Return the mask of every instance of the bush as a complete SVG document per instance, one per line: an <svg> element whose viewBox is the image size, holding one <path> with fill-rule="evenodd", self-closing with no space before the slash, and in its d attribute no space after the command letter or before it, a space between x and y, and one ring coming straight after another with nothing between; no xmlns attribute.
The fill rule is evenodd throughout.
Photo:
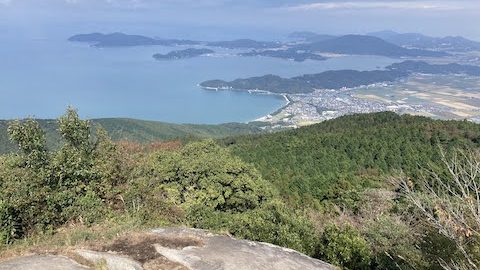
<svg viewBox="0 0 480 270"><path fill-rule="evenodd" d="M210 140L191 143L180 149L165 151L157 151L140 163L140 167L134 174L138 177L131 182L127 200L131 210L153 216L158 206L169 202L173 205L177 205L185 211L186 222L193 227L227 232L237 237L257 241L267 242L291 248L313 255L316 244L315 230L310 222L302 215L286 207L283 203L279 202L278 195L274 190L259 174L254 168L231 154L229 150L221 147Z"/></svg>
<svg viewBox="0 0 480 270"><path fill-rule="evenodd" d="M325 229L320 239L318 257L327 261L333 264L338 265L346 269L369 269L371 261L371 251L367 242L360 234L359 232L349 225L342 228L335 225L328 225Z"/></svg>
<svg viewBox="0 0 480 270"><path fill-rule="evenodd" d="M365 237L370 244L373 250L373 263L376 269L426 269L428 265L421 251L418 247L420 243L415 231L405 223L398 217L386 215L378 216L375 220L370 220L365 226Z"/></svg>
<svg viewBox="0 0 480 270"><path fill-rule="evenodd" d="M287 207L282 203L277 201L273 201L259 208L241 213L220 212L204 207L199 206L191 209L187 214L187 219L191 226L211 230L227 232L236 237L256 241L265 242L297 250L311 256L315 255L317 243L317 236L314 228L312 224L304 215L293 210Z"/></svg>
<svg viewBox="0 0 480 270"><path fill-rule="evenodd" d="M176 205L181 205L185 210L200 205L217 211L240 212L253 209L262 205L272 196L272 190L253 167L244 163L238 158L231 155L229 151L217 145L211 140L192 143L179 150L173 151L160 151L147 158L136 172L137 178L132 181L133 186L142 186L146 188L142 193L146 196L153 193Z"/></svg>
<svg viewBox="0 0 480 270"><path fill-rule="evenodd" d="M13 239L18 238L22 236L22 232L18 228L21 223L19 219L19 215L18 211L14 209L11 205L7 205L4 201L0 200L0 245L7 244L11 243Z"/></svg>
<svg viewBox="0 0 480 270"><path fill-rule="evenodd" d="M65 115L59 119L59 131L65 143L60 150L53 152L48 152L45 142L45 135L35 120L15 121L11 123L8 130L12 141L18 145L20 152L16 154L3 157L0 164L0 215L2 219L0 226L0 239L4 242L27 235L32 232L51 230L70 221L77 221L90 224L104 217L107 211L109 203L116 194L115 186L121 184L126 174L121 169L121 160L114 144L100 130L95 141L91 136L89 121L80 120L76 111L72 109L68 109Z"/></svg>

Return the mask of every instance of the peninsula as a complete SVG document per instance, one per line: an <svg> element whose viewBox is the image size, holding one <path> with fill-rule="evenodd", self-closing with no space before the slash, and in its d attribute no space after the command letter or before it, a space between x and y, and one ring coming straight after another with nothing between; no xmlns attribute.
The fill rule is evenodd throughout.
<svg viewBox="0 0 480 270"><path fill-rule="evenodd" d="M328 71L316 74L310 74L289 78L283 78L273 75L268 75L243 79L238 79L229 82L220 80L212 80L203 82L199 85L207 89L260 90L276 93L285 93L289 94L310 93L318 89L332 89L351 88L385 82L392 82L415 73L434 74L439 74L443 75L450 74L464 74L474 76L480 76L480 66L474 66L455 64L449 64L435 65L420 61L404 61L404 62L393 64L389 66L384 70L363 71L349 70Z"/></svg>
<svg viewBox="0 0 480 270"><path fill-rule="evenodd" d="M188 40L168 39L157 39L140 35L130 35L122 33L113 33L109 34L95 33L90 34L81 34L72 36L67 40L74 42L79 42L92 44L93 47L120 47L143 46L148 46L157 45L166 46L189 45L197 45L201 43L197 41Z"/></svg>
<svg viewBox="0 0 480 270"><path fill-rule="evenodd" d="M286 50L266 50L260 51L254 50L250 52L245 53L241 53L240 56L251 57L249 56L254 56L271 57L284 59L288 60L292 60L298 62L303 62L307 60L311 60L322 61L326 60L327 58L318 54L307 52L299 51L292 49Z"/></svg>
<svg viewBox="0 0 480 270"><path fill-rule="evenodd" d="M216 47L218 47L230 49L262 49L275 48L279 48L283 46L283 44L279 42L265 41L258 41L250 39L237 39L239 40L225 41L207 42L207 46Z"/></svg>
<svg viewBox="0 0 480 270"><path fill-rule="evenodd" d="M173 60L186 59L195 57L214 53L214 51L209 49L203 49L189 48L189 49L173 51L166 54L155 54L154 53L153 58L157 60Z"/></svg>
<svg viewBox="0 0 480 270"><path fill-rule="evenodd" d="M333 53L337 54L358 55L377 55L395 58L402 57L439 57L448 56L449 53L438 51L419 49L409 49L388 42L382 39L376 37L361 35L347 35L339 37L308 43L298 45L292 48L299 50L302 50L312 52Z"/></svg>

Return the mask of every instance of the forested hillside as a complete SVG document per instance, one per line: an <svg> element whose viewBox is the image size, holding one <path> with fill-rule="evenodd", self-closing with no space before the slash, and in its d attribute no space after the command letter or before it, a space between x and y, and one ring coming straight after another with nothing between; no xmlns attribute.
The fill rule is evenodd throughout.
<svg viewBox="0 0 480 270"><path fill-rule="evenodd" d="M178 124L172 124L153 121L146 121L131 119L112 118L108 119L97 119L91 120L92 126L101 125L109 134L114 141L122 141L122 140L141 143L149 143L180 138L183 139L188 137L193 138L219 138L234 135L260 133L262 130L253 124L229 123L230 124L210 125ZM56 120L37 120L46 134L47 144L50 148L57 148L61 143L61 137L57 130L58 126ZM9 152L16 149L13 143L10 142L7 132L8 121L0 120L0 154Z"/></svg>
<svg viewBox="0 0 480 270"><path fill-rule="evenodd" d="M90 122L79 119L77 112L71 109L56 122L16 121L9 124L8 135L19 149L17 153L0 156L0 252L33 244L53 238L60 249L92 239L102 239L126 230L164 226L186 226L230 234L237 237L289 247L346 269L440 269L447 265L471 266L480 264L479 246L480 222L472 206L479 202L478 191L480 168L480 125L464 121L441 121L406 115L400 116L390 112L347 116L307 127L270 134L236 136L216 140L178 141L144 145L131 142L114 143L103 129L93 127ZM149 125L134 126L139 122L125 122L109 126L109 120L101 125L120 134L122 125L143 134ZM47 148L45 132L58 129L58 145L56 149Z"/></svg>
<svg viewBox="0 0 480 270"><path fill-rule="evenodd" d="M477 151L480 144L480 125L464 121L439 121L428 118L405 115L401 116L388 112L382 113L346 116L319 124L294 130L257 136L246 136L225 139L221 142L248 163L254 164L264 178L279 190L281 195L288 204L304 210L320 233L317 257L340 266L346 269L470 269L479 262L476 212L467 209L475 209L477 189L480 157ZM417 190L413 195L404 195Z"/></svg>
<svg viewBox="0 0 480 270"><path fill-rule="evenodd" d="M412 176L417 175L420 169L426 167L431 163L438 164L440 157L439 153L440 147L476 147L480 145L480 125L464 121L439 121L428 118L405 115L401 116L390 112L355 115L342 117L315 125L285 132L264 135L230 138L223 141L238 155L248 162L256 165L264 177L280 188L287 197L297 197L305 199L311 196L317 200L323 200L338 188L344 190L346 186L336 187L336 185L348 184L348 186L369 185L382 183L385 175L402 171Z"/></svg>

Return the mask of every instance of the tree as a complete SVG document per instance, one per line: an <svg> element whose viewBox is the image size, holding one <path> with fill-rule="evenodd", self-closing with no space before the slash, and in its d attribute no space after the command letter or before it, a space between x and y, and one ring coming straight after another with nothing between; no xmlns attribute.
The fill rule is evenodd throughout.
<svg viewBox="0 0 480 270"><path fill-rule="evenodd" d="M14 121L9 124L8 131L11 141L17 144L21 152L22 158L25 163L26 167L36 168L40 168L45 165L48 161L48 156L46 144L45 135L43 131L40 127L37 121L32 119L28 119L24 121Z"/></svg>
<svg viewBox="0 0 480 270"><path fill-rule="evenodd" d="M148 186L153 188L156 192L163 193L167 200L186 209L197 205L219 211L241 212L254 209L265 203L272 193L272 189L254 168L231 154L229 150L221 147L211 140L188 144L178 151L159 151L147 160L137 173L140 179L134 181L133 185L148 181Z"/></svg>
<svg viewBox="0 0 480 270"><path fill-rule="evenodd" d="M369 269L371 260L371 251L366 240L361 236L359 232L349 225L344 226L343 228L332 224L326 227L320 239L319 253L319 257L329 262L343 267L346 269Z"/></svg>
<svg viewBox="0 0 480 270"><path fill-rule="evenodd" d="M471 150L460 150L456 149L449 157L442 151L443 170L433 169L428 170L426 175L418 184L406 179L401 180L401 185L406 197L421 213L425 217L425 221L436 229L441 234L454 241L463 259L447 261L439 259L443 268L448 269L477 269L480 265L480 256L478 248L480 236L480 153L479 149Z"/></svg>
<svg viewBox="0 0 480 270"><path fill-rule="evenodd" d="M104 217L108 210L109 203L116 195L116 188L122 184L127 174L122 168L120 154L105 132L98 128L95 141L92 137L89 121L81 120L74 109L68 108L67 113L58 119L59 129L64 143L59 150L51 152L47 151L44 133L39 124L35 120L13 121L8 128L10 139L17 144L20 151L15 155L8 155L0 158L0 241L8 243L17 238L23 237L33 232L52 230L70 221L81 222L89 224Z"/></svg>

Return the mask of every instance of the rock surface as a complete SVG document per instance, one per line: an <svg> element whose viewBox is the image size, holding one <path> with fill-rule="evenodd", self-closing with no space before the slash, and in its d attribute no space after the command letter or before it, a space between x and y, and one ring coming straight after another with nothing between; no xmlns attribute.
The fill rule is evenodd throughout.
<svg viewBox="0 0 480 270"><path fill-rule="evenodd" d="M85 267L66 257L61 256L47 255L33 255L31 256L16 258L0 264L0 270L50 270L84 270L89 268Z"/></svg>
<svg viewBox="0 0 480 270"><path fill-rule="evenodd" d="M163 247L159 245L155 245L156 250L162 255L168 259L184 265L193 270L249 270L253 269L264 270L276 269L289 270L300 269L304 270L317 269L335 269L334 267L319 260L314 259L293 250L280 247L269 244L242 240L237 240L227 236L214 235L205 231L199 230L171 228L154 230L154 232L167 237L198 237L204 242L204 246L192 246L181 249L172 249Z"/></svg>
<svg viewBox="0 0 480 270"><path fill-rule="evenodd" d="M98 252L87 250L77 250L76 253L80 256L96 265L105 265L108 269L137 270L142 270L143 268L141 264L129 258L120 255L102 252Z"/></svg>
<svg viewBox="0 0 480 270"><path fill-rule="evenodd" d="M97 251L83 249L76 250L76 254L92 265L96 265L98 269L121 270L151 270L155 269L172 270L273 270L279 269L284 270L300 269L305 270L332 270L337 268L319 260L314 259L293 250L284 248L269 244L243 240L239 240L226 236L213 234L207 231L194 229L173 228L155 229L151 232L133 236L128 236L117 240L112 244ZM0 270L24 269L29 270L78 270L91 269L63 256L53 255L36 255L17 258L0 263Z"/></svg>

